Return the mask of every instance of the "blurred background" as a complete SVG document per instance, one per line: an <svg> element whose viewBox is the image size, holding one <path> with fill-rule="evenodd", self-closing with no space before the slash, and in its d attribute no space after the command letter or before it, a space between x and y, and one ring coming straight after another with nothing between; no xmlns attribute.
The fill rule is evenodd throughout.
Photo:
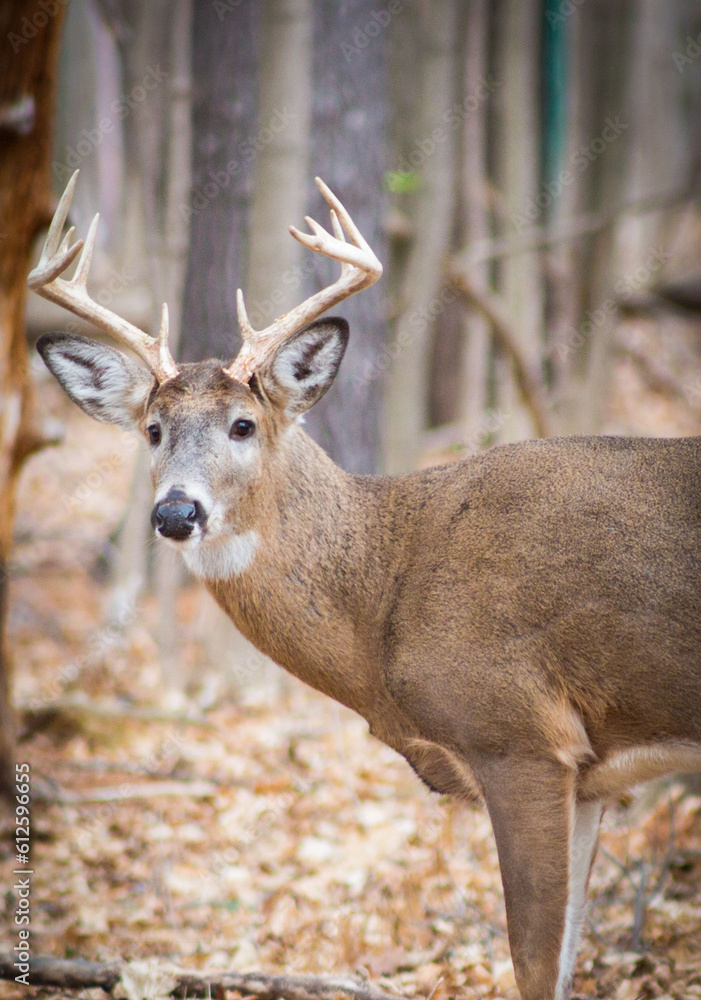
<svg viewBox="0 0 701 1000"><path fill-rule="evenodd" d="M30 0L2 5L3 68L0 119L2 225L1 308L3 587L33 565L68 564L102 595L93 612L115 638L141 619L140 602L152 601L150 639L155 643L164 695L182 705L185 695L207 702L226 690L282 681L240 638L204 595L191 596L188 615L177 611L187 580L175 557L152 546L147 460L138 442L87 423L58 391L32 348L38 334L53 328L95 333L36 295L27 299L24 283L58 196L78 167L81 175L70 217L81 235L98 209L101 221L91 279L96 300L149 331L167 300L179 359L232 358L240 346L234 294L243 287L254 326L262 326L335 277L335 265L304 250L286 231L308 213L328 226L328 212L312 181L320 174L340 197L386 267L382 282L337 309L351 321L351 343L335 386L308 417L308 430L344 468L357 473L397 472L468 455L498 442L569 433L697 434L701 417L699 194L701 163L701 5L693 0L496 0L390 0L382 4L361 0L199 0ZM12 550L14 496L24 459L37 451L20 483L19 549ZM79 447L41 448L70 437L79 426ZM77 483L61 479L83 457Z"/></svg>
<svg viewBox="0 0 701 1000"><path fill-rule="evenodd" d="M75 761L103 747L84 718L134 719L146 706L162 720L244 703L282 712L298 690L243 640L169 553L153 546L148 518L152 501L144 447L120 431L90 421L64 397L33 351L37 336L51 329L95 332L25 289L58 197L76 168L81 172L70 219L83 237L96 210L102 215L90 286L96 300L151 332L167 300L176 358L232 358L238 350L235 289L243 287L253 326L262 326L334 278L336 266L304 250L286 231L309 214L328 227L328 212L312 181L319 174L339 196L385 266L383 281L337 308L351 323L351 342L334 387L308 417L307 428L340 465L355 473L397 472L462 458L497 443L560 433L699 434L701 424L701 3L695 0L169 0L0 0L0 692L0 753L6 785L16 737L51 755L69 739Z"/></svg>
<svg viewBox="0 0 701 1000"><path fill-rule="evenodd" d="M31 0L1 4L3 59L0 119L2 466L3 633L11 582L39 567L74 571L94 598L90 611L114 639L131 630L150 600L149 640L155 644L163 694L175 704L280 680L186 577L176 558L152 545L147 461L140 443L85 421L60 394L32 348L39 333L52 329L94 332L37 296L27 297L24 284L55 202L75 169L81 169L71 220L83 235L95 211L102 215L91 279L97 301L151 331L166 300L179 359L232 358L240 346L234 294L242 286L254 325L261 326L334 278L335 265L304 250L286 231L308 213L328 226L328 212L312 181L320 174L341 198L386 267L382 282L338 308L351 321L351 343L335 386L309 416L308 430L344 468L357 473L396 472L463 457L496 443L535 436L576 433L697 434L701 417L699 194L701 159L701 5L693 0L530 0L346 1L253 0Z"/></svg>

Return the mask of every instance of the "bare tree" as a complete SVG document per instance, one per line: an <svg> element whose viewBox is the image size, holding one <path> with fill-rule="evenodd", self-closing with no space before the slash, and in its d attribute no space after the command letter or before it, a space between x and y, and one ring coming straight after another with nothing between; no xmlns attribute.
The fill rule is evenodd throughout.
<svg viewBox="0 0 701 1000"><path fill-rule="evenodd" d="M190 225L188 261L185 283L180 357L187 362L210 357L233 358L240 343L236 313L236 289L247 283L253 172L256 150L256 126L257 84L260 53L260 5L248 2L234 5L199 4L193 25L192 82L192 186L184 210Z"/></svg>
<svg viewBox="0 0 701 1000"><path fill-rule="evenodd" d="M389 47L392 22L378 17L377 5L368 0L349 0L333 5L317 0L314 4L314 100L311 137L312 173L321 176L343 202L383 263L387 263L387 239L383 229L383 177L387 161L387 131L389 111ZM350 322L351 336L343 366L332 390L309 415L308 426L313 436L342 467L354 473L379 472L382 462L381 448L382 398L384 385L379 362L387 341L387 279L364 294L348 300L339 311ZM334 268L317 257L304 263L312 270L307 292L327 284ZM310 184L310 215L323 218L324 207L316 187Z"/></svg>
<svg viewBox="0 0 701 1000"><path fill-rule="evenodd" d="M101 9L112 29L119 49L125 90L131 94L145 93L146 97L124 121L126 197L140 223L134 228L141 234L142 252L152 296L151 328L158 328L162 302L170 305L170 338L175 350L179 340L188 228L187 200L189 192L190 158L189 71L191 0L180 0L143 5L130 0L100 0ZM146 557L151 501L145 456L140 457L135 473L130 507L122 533L111 612L115 620L124 621L125 609L132 604L147 576ZM164 680L179 687L178 634L173 613L181 567L167 550L158 549L155 564L155 584L159 597L158 643Z"/></svg>
<svg viewBox="0 0 701 1000"><path fill-rule="evenodd" d="M309 166L309 133L311 113L312 17L311 0L269 0L263 6L262 47L260 74L259 126L251 140L254 148L254 187L246 300L249 317L255 328L266 326L278 315L290 310L300 298L300 268L303 258L303 250L300 244L290 238L284 222L300 224L305 212L306 188Z"/></svg>
<svg viewBox="0 0 701 1000"><path fill-rule="evenodd" d="M586 318L609 300L618 275L619 261L617 235L620 209L625 200L632 145L628 135L630 89L627 85L630 75L635 10L632 0L624 0L612 7L603 0L594 0L590 7L582 10L583 19L580 40L584 53L595 51L600 55L596 65L585 56L579 63L585 68L589 110L584 147L587 165L581 174L581 183L585 185L587 207L603 211L614 210L609 223L601 227L587 243L584 258L582 313L579 318L577 343L572 353L570 376L578 382L572 431L593 432L600 428L608 390L614 345L613 330L616 318L609 312L602 323L585 323ZM614 137L608 142L601 137L607 126Z"/></svg>
<svg viewBox="0 0 701 1000"><path fill-rule="evenodd" d="M189 249L184 294L180 357L187 362L212 357L233 358L240 345L236 306L236 288L249 288L251 239L255 165L272 132L270 121L259 124L259 80L262 44L262 5L248 2L240 4L198 4L192 35L192 186L182 209L189 223ZM253 655L224 614L207 595L203 594L199 628L209 662L224 671L235 671ZM252 674L258 674L263 666L258 654Z"/></svg>
<svg viewBox="0 0 701 1000"><path fill-rule="evenodd" d="M393 360L387 395L385 449L388 472L406 471L414 465L418 453L421 433L427 424L428 386L427 374L430 340L436 310L441 310L441 291L445 284L444 260L451 246L455 200L456 165L455 158L457 132L449 113L455 102L458 61L457 31L459 6L453 0L440 1L422 9L422 50L418 126L413 142L417 172L420 178L421 194L415 224L415 234L404 276L396 337L392 348Z"/></svg>
<svg viewBox="0 0 701 1000"><path fill-rule="evenodd" d="M27 275L30 268L33 241L53 215L50 160L57 63L64 9L60 4L51 16L43 12L39 20L34 2L0 2L0 48L3 70L0 76L0 331L0 537L0 790L8 795L14 782L13 756L14 728L11 704L10 663L5 634L15 487L19 471L26 458L47 443L35 413L34 392L29 370L24 319Z"/></svg>
<svg viewBox="0 0 701 1000"><path fill-rule="evenodd" d="M503 202L501 206L501 232L510 235L516 231L515 222L538 198L540 181L539 133L540 0L500 0L496 14L497 36L496 75L499 80L496 155L496 176ZM508 311L520 349L530 367L540 365L542 357L543 315L543 292L540 254L530 251L501 261L500 291ZM498 366L499 388L499 406L507 416L501 436L511 440L532 436L533 426L525 409L520 405L509 359L502 357Z"/></svg>
<svg viewBox="0 0 701 1000"><path fill-rule="evenodd" d="M489 12L487 0L470 0L465 27L466 45L464 61L463 86L465 117L460 174L463 216L463 239L470 243L486 242L490 234L490 214L488 204L487 122L489 103L485 100L476 100L476 96L488 73ZM461 436L463 442L479 442L484 424L484 414L489 402L490 349L491 345L489 324L486 318L472 311L464 319L464 346L462 362ZM489 286L489 266L485 262L472 269L472 279L478 290L485 291Z"/></svg>

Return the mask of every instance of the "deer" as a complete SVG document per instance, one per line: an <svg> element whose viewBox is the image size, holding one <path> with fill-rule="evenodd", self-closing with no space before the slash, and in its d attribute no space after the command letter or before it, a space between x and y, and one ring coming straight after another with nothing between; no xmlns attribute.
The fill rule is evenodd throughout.
<svg viewBox="0 0 701 1000"><path fill-rule="evenodd" d="M29 287L105 332L132 356L94 339L58 332L40 337L37 350L68 396L91 417L144 435L151 452L154 533L177 550L244 636L282 667L365 718L371 734L401 754L429 789L487 809L496 840L516 982L523 1000L563 1000L569 994L602 814L607 801L634 785L673 772L701 770L701 446L698 438L560 437L500 445L454 463L393 476L359 476L346 473L303 431L303 415L330 389L350 338L347 321L324 313L381 278L382 266L341 202L320 179L315 180L330 209L332 234L308 216L309 234L290 226L290 234L307 248L341 263L341 277L259 332L251 328L241 290L236 301L243 344L235 359L176 364L168 348L168 309L164 304L159 335L152 337L91 299L86 287L99 216L94 218L85 241L61 238L77 177L76 171L59 203L39 262L28 278ZM61 277L79 255L74 277Z"/></svg>

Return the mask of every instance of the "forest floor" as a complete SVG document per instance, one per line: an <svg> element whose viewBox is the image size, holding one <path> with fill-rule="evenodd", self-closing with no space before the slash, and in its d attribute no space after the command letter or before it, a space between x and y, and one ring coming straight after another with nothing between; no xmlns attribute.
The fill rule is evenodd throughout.
<svg viewBox="0 0 701 1000"><path fill-rule="evenodd" d="M204 711L195 704L207 669L196 633L202 602L195 584L185 587L179 600L183 660L192 677L192 721L172 721L173 709L164 709L156 643L156 607L150 597L118 628L104 627L108 594L102 570L107 540L123 516L136 449L123 433L87 420L46 380L41 389L48 407L67 421L66 443L32 458L22 478L11 579L11 640L16 662L15 697L22 710L19 760L30 764L34 787L52 790L60 801L32 804L32 953L101 960L158 958L188 970L237 970L358 976L393 994L436 999L516 997L495 847L487 816L428 793L401 758L369 736L363 720L293 680L228 689ZM574 989L575 995L621 999L701 997L701 798L671 781L611 805L606 814ZM697 400L654 395L632 361L621 361L616 376L611 426L638 433L700 433ZM2 952L15 945L12 818L3 812L0 846L6 891ZM1 996L57 996L58 991L0 984Z"/></svg>

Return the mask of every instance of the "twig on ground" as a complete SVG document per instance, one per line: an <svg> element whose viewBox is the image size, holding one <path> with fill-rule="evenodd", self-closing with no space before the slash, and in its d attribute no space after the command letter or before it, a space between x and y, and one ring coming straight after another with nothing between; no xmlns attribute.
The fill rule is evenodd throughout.
<svg viewBox="0 0 701 1000"><path fill-rule="evenodd" d="M670 832L668 846L654 887L651 893L651 898L661 892L669 875L671 863L676 850L676 827L675 820L676 816L674 799L671 793L671 789L668 787L668 806L669 812Z"/></svg>
<svg viewBox="0 0 701 1000"><path fill-rule="evenodd" d="M314 976L272 975L261 973L236 973L198 974L179 972L173 974L177 984L171 995L181 997L201 997L222 996L225 990L238 991L257 1000L353 1000L407 1000L396 994L391 995L347 979L327 979ZM69 960L38 956L30 959L29 981L31 985L76 990L95 987L111 992L120 981L122 970L129 967L122 963L101 963L77 959ZM0 954L0 979L14 980L17 973L12 954Z"/></svg>
<svg viewBox="0 0 701 1000"><path fill-rule="evenodd" d="M52 800L64 804L102 803L126 800L145 799L156 797L172 797L205 798L215 796L219 789L213 783L205 781L186 781L162 780L129 785L122 785L91 789L79 792L62 789L55 794Z"/></svg>
<svg viewBox="0 0 701 1000"><path fill-rule="evenodd" d="M642 935L645 921L647 877L646 866L641 860L636 866L638 868L640 875L635 892L635 898L634 917L631 938L632 947L633 951L640 952L642 948Z"/></svg>
<svg viewBox="0 0 701 1000"><path fill-rule="evenodd" d="M34 717L46 715L71 714L79 714L110 718L125 718L137 721L172 723L188 726L193 726L211 729L215 728L214 723L199 715L192 715L136 706L125 706L105 701L101 702L89 701L77 698L64 698L37 704L30 701L18 703L16 707L20 713Z"/></svg>

